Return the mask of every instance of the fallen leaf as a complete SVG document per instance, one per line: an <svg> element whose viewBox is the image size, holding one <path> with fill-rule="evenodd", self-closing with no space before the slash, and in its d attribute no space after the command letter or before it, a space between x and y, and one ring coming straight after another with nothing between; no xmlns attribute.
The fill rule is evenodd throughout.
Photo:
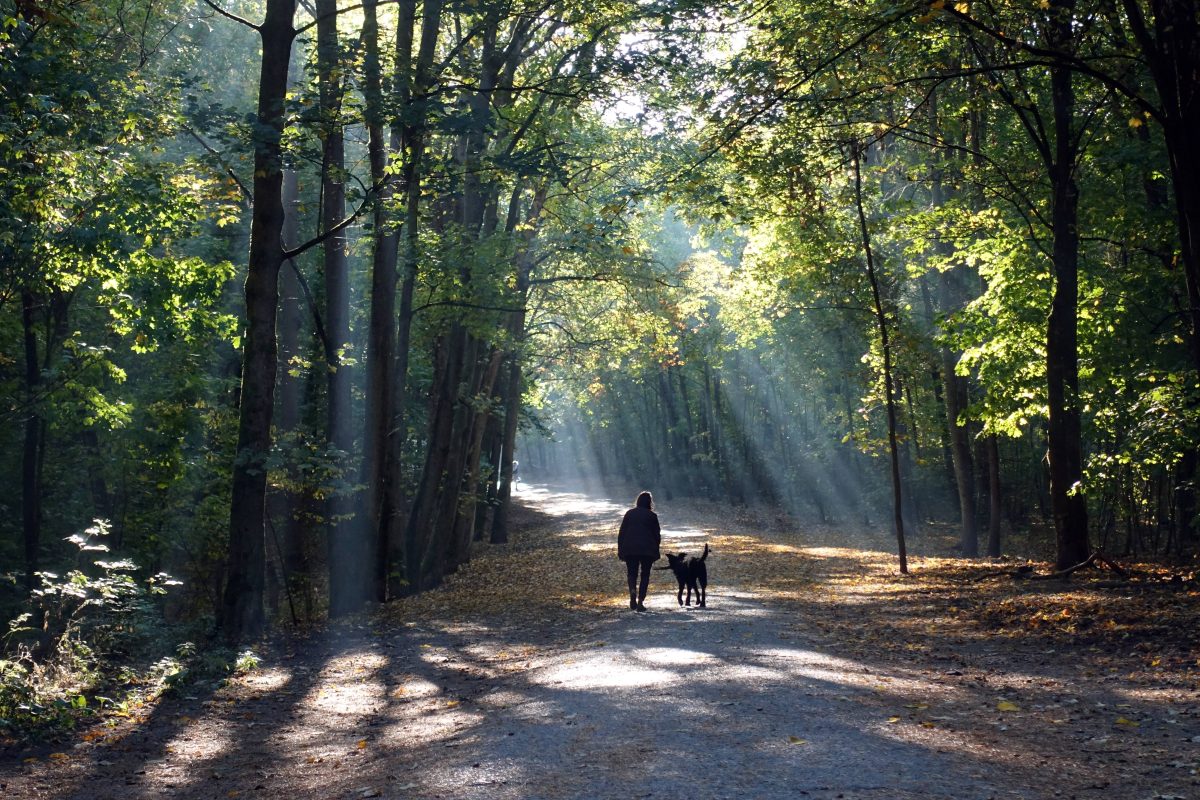
<svg viewBox="0 0 1200 800"><path fill-rule="evenodd" d="M1136 721L1123 717L1117 717L1116 724L1129 727L1139 727L1140 723Z"/></svg>
<svg viewBox="0 0 1200 800"><path fill-rule="evenodd" d="M69 759L69 757L66 753L60 752L51 753L48 757L49 759L57 761L64 761Z"/></svg>
<svg viewBox="0 0 1200 800"><path fill-rule="evenodd" d="M361 739L356 743L356 748L360 750L366 749L368 743L367 739Z"/></svg>
<svg viewBox="0 0 1200 800"><path fill-rule="evenodd" d="M789 743L796 745L800 745L807 744L807 740L795 736L791 734L788 738Z"/></svg>
<svg viewBox="0 0 1200 800"><path fill-rule="evenodd" d="M1005 712L1012 712L1019 711L1021 707L1010 701L1004 700L997 703L996 708L998 711Z"/></svg>
<svg viewBox="0 0 1200 800"><path fill-rule="evenodd" d="M890 724L894 724L900 722L901 718L898 716L893 716L888 718L887 722Z"/></svg>

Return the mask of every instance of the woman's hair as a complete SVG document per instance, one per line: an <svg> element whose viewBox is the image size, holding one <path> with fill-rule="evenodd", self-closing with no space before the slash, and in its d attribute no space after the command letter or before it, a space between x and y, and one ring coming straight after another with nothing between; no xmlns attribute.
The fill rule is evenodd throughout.
<svg viewBox="0 0 1200 800"><path fill-rule="evenodd" d="M642 491L637 497L635 504L636 507L652 510L653 508L653 499L651 493L648 491Z"/></svg>

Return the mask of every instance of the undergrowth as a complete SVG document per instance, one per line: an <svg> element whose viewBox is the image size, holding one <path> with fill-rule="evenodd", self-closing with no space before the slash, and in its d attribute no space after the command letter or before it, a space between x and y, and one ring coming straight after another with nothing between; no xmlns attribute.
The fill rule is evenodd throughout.
<svg viewBox="0 0 1200 800"><path fill-rule="evenodd" d="M0 742L51 740L81 725L131 716L160 696L186 684L254 669L258 659L252 652L196 647L197 630L166 622L162 601L170 588L180 583L164 572L140 578L138 565L126 559L110 560L104 539L108 534L108 524L98 519L92 527L67 539L78 547L77 565L66 573L36 572L39 585L31 591L23 610L7 624L0 653Z"/></svg>

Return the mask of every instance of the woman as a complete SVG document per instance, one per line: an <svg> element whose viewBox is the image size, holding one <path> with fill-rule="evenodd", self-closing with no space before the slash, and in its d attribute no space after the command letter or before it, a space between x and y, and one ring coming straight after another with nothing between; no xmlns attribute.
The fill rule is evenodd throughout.
<svg viewBox="0 0 1200 800"><path fill-rule="evenodd" d="M618 558L626 563L631 609L641 612L646 610L643 604L648 588L651 565L660 558L661 533L658 518L653 509L653 500L650 492L644 491L638 495L634 507L626 512L621 524L618 537Z"/></svg>

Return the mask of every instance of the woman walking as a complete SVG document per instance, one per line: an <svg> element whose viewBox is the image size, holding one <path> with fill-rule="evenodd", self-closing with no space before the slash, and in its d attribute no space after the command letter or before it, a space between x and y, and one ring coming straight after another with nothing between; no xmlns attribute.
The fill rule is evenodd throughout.
<svg viewBox="0 0 1200 800"><path fill-rule="evenodd" d="M638 495L634 508L629 509L623 517L618 536L618 558L626 563L630 603L630 608L640 612L646 610L643 604L648 588L651 565L660 558L661 531L657 515L653 510L653 500L650 492L644 491Z"/></svg>

